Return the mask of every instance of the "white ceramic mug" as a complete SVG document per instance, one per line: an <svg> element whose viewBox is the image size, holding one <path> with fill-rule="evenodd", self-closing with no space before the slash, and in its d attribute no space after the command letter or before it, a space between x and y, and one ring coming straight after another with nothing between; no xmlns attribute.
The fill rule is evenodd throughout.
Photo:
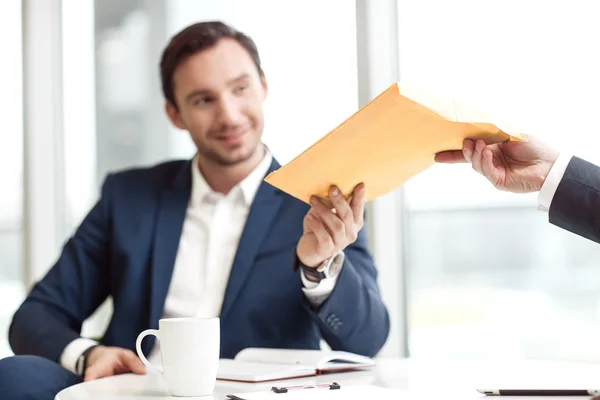
<svg viewBox="0 0 600 400"><path fill-rule="evenodd" d="M214 390L219 363L220 343L220 318L172 318L159 320L159 330L149 329L140 333L136 342L137 354L149 370L164 373L168 391L173 396L204 396L211 395ZM146 358L141 349L142 339L148 335L155 335L160 343L162 366L154 366Z"/></svg>

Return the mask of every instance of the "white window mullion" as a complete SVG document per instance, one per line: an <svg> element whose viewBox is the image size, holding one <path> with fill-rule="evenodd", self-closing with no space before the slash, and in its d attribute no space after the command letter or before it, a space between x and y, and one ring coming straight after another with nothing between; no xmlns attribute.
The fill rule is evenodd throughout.
<svg viewBox="0 0 600 400"><path fill-rule="evenodd" d="M62 118L62 57L61 34L61 1L33 0L23 0L23 71L24 91L23 95L24 125L24 225L25 284L29 286L43 276L57 257L65 230L63 214L64 194L64 180Z"/></svg>
<svg viewBox="0 0 600 400"><path fill-rule="evenodd" d="M403 220L402 215L403 209L402 188L372 201L367 207L367 224L371 240L370 246L379 272L379 283L384 301L388 307L391 323L391 328L388 340L379 355L400 357L407 356L407 317L405 299L405 277L403 259ZM362 107L399 78L397 0L372 1L368 0L356 0L359 101Z"/></svg>

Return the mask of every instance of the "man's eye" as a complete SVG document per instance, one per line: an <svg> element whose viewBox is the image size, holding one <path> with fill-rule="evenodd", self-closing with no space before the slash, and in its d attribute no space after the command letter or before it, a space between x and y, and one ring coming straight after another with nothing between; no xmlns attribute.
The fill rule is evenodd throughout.
<svg viewBox="0 0 600 400"><path fill-rule="evenodd" d="M243 85L236 87L235 90L236 93L240 94L247 90L248 86L249 85Z"/></svg>
<svg viewBox="0 0 600 400"><path fill-rule="evenodd" d="M210 103L214 100L210 97L201 97L194 100L193 104L196 105L201 105Z"/></svg>

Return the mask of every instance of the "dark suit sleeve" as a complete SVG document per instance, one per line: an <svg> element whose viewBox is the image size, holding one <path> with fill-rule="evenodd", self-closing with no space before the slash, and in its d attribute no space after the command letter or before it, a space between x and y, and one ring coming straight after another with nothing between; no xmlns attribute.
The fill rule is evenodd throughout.
<svg viewBox="0 0 600 400"><path fill-rule="evenodd" d="M550 206L549 215L549 221L555 225L591 240L600 243L600 167L574 156L568 165L564 175L558 186Z"/></svg>
<svg viewBox="0 0 600 400"><path fill-rule="evenodd" d="M75 233L65 244L58 260L45 276L33 288L14 316L9 333L10 344L15 354L37 355L58 362L64 348L72 341L78 338L84 320L92 314L107 297L109 292L107 265L108 261L109 203L107 194L110 184L110 176L104 183L101 198L85 218Z"/></svg>
<svg viewBox="0 0 600 400"><path fill-rule="evenodd" d="M306 299L305 306L317 322L323 337L333 350L347 351L368 356L374 356L383 346L388 336L390 325L388 311L382 300L377 280L377 271L367 247L367 235L363 228L355 242L344 250L345 258L343 267L337 279L336 286L325 302L317 309L312 308Z"/></svg>

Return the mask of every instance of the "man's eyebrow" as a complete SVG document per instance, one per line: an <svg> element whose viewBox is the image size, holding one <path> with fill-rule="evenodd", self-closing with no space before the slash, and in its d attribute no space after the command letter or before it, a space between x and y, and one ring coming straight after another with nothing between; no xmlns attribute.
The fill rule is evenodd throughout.
<svg viewBox="0 0 600 400"><path fill-rule="evenodd" d="M228 83L229 84L235 83L241 80L243 80L248 78L251 76L247 73L244 73L239 76L230 80Z"/></svg>

